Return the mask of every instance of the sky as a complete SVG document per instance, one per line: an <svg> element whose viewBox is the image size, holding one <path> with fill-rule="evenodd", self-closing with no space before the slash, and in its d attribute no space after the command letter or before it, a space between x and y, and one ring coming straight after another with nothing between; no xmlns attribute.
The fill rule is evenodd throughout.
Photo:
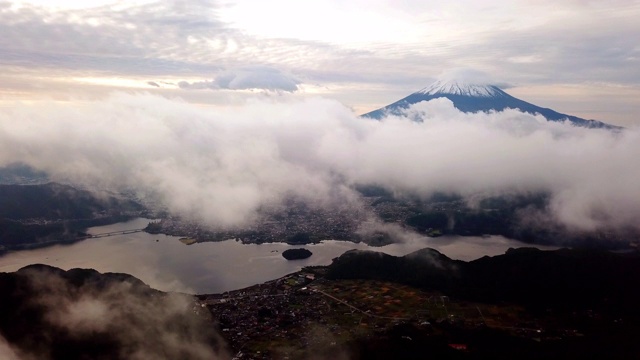
<svg viewBox="0 0 640 360"><path fill-rule="evenodd" d="M336 100L359 115L385 105L427 86L444 73L460 68L479 70L523 100L564 113L624 126L640 125L640 21L640 1L614 0L605 2L584 0L444 1L327 0L317 1L271 0L112 1L108 0L67 1L62 0L0 1L0 106L11 106L17 101L31 103L49 100L79 104L83 102L107 98L115 91L144 92L190 103L218 108L241 106L253 98L302 99L318 97Z"/></svg>

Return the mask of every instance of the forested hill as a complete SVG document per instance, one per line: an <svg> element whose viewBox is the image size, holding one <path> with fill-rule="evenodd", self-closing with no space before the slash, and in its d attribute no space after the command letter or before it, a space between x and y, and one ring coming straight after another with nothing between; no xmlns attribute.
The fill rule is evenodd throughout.
<svg viewBox="0 0 640 360"><path fill-rule="evenodd" d="M88 227L104 225L127 220L133 217L145 215L145 207L132 200L110 195L99 196L91 192L56 183L48 183L37 185L0 185L0 253L6 250L25 249L64 242L72 242L84 236L84 232Z"/></svg>
<svg viewBox="0 0 640 360"><path fill-rule="evenodd" d="M617 254L602 250L561 249L554 251L543 251L531 248L509 249L504 255L482 258L468 262L453 260L432 249L424 249L403 257L396 257L380 253L363 251L350 251L335 259L329 267L328 277L335 279L371 279L392 281L443 292L449 295L484 302L509 302L518 303L534 309L542 310L547 308L566 309L597 309L602 312L613 312L640 320L640 310L637 306L640 301L640 289L634 285L640 283L640 257L639 253Z"/></svg>
<svg viewBox="0 0 640 360"><path fill-rule="evenodd" d="M56 183L48 183L39 185L0 185L0 218L4 218L16 220L34 218L51 219L70 219L91 218L103 214L118 214L129 211L140 211L144 208L135 202L110 196L100 197L86 190L79 190L73 187Z"/></svg>

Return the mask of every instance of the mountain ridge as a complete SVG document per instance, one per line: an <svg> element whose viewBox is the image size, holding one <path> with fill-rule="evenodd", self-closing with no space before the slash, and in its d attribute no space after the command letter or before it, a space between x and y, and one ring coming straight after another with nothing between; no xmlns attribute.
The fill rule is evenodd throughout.
<svg viewBox="0 0 640 360"><path fill-rule="evenodd" d="M434 291L441 291L450 295L475 301L494 302L509 301L540 310L548 308L571 308L598 309L604 312L623 312L629 316L640 320L640 312L636 305L640 297L640 291L630 290L628 284L640 279L640 252L618 253L589 249L575 249L541 250L534 248L510 249L502 255L487 256L471 261L454 260L434 249L427 248L402 256L396 256L370 251L348 251L333 260L327 271L327 279L363 279L396 282Z"/></svg>
<svg viewBox="0 0 640 360"><path fill-rule="evenodd" d="M516 109L529 114L540 114L549 121L567 121L576 126L591 128L599 128L613 130L620 130L624 128L595 120L588 120L579 117L558 112L549 108L544 108L514 97L510 95L495 85L462 81L460 80L438 81L397 101L381 108L360 116L379 120L388 115L400 115L411 105L424 101L428 101L439 98L448 98L458 110L468 113L500 111L507 109Z"/></svg>

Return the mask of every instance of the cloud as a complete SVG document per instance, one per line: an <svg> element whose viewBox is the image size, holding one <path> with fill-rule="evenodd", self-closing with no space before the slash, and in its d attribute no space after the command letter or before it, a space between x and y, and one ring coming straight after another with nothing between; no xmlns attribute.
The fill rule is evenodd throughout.
<svg viewBox="0 0 640 360"><path fill-rule="evenodd" d="M0 335L0 358L7 360L23 360L27 359L24 355L18 356L19 351L15 350L10 344L9 345L2 335ZM32 358L27 358L30 359Z"/></svg>
<svg viewBox="0 0 640 360"><path fill-rule="evenodd" d="M234 71L226 71L216 77L214 81L204 81L191 83L183 81L178 84L182 89L226 89L237 90L258 89L276 91L294 92L298 90L299 80L274 68L263 66L244 67Z"/></svg>
<svg viewBox="0 0 640 360"><path fill-rule="evenodd" d="M445 82L454 81L460 81L465 83L481 85L493 85L492 81L495 80L486 73L475 69L469 68L453 68L442 73L438 78L440 80Z"/></svg>
<svg viewBox="0 0 640 360"><path fill-rule="evenodd" d="M24 3L17 7L2 1L0 8L0 30L5 36L0 39L0 63L13 73L17 65L32 72L43 72L46 76L90 73L102 76L137 76L202 77L206 74L220 75L222 88L272 87L292 92L299 82L290 77L279 76L278 72L263 64L277 64L280 69L295 69L281 60L299 58L301 54L320 60L352 53L320 42L301 41L293 39L267 39L249 35L219 19L219 11L226 6L216 1L191 1L187 7L183 1L153 1L144 4L92 7L81 9L56 9ZM237 69L227 74L220 69Z"/></svg>
<svg viewBox="0 0 640 360"><path fill-rule="evenodd" d="M183 83L183 87L245 89L254 88L296 92L300 79L364 113L428 85L435 75L450 67L471 67L502 76L499 80L522 86L574 84L601 82L637 87L640 79L636 64L640 55L634 41L638 32L638 5L624 1L608 2L604 5L576 0L559 4L546 1L517 1L508 8L493 2L477 3L461 0L444 3L407 1L367 3L366 15L353 17L347 14L362 14L362 7L329 2L318 9L329 11L337 6L349 12L334 21L334 29L375 26L383 37L355 31L349 36L364 35L363 42L343 42L341 32L318 32L310 24L326 21L322 14L303 7L283 14L277 7L259 4L193 0L187 7L183 1L154 1L128 5L87 7L80 9L54 9L50 7L3 2L0 11L0 80L8 91L23 97L71 93L85 95L92 91L103 95L114 88L72 82L74 77L131 77L142 85L147 80L208 79ZM620 104L613 109L609 100L596 96L573 103L583 117L607 120L616 117L629 124L638 108L634 95L627 87L608 88ZM264 8L264 14L242 10L239 14L248 28L243 28L224 16L234 8L253 9L257 6ZM266 30L274 29L274 22L284 32L278 37L252 32L249 25L260 23ZM276 68L284 74L296 74L295 78L246 69L256 65ZM184 96L196 102L212 101L195 92ZM309 32L332 37L313 41L303 35ZM156 90L167 95L174 87L163 87ZM379 26L379 17L391 19L385 26ZM569 101L569 95L560 93L554 98ZM594 113L593 106L598 103L604 114ZM631 110L619 113L620 106ZM300 26L283 26L291 22Z"/></svg>
<svg viewBox="0 0 640 360"><path fill-rule="evenodd" d="M469 84L478 85L493 85L505 89L511 87L509 84L499 81L494 77L485 72L476 69L463 67L458 67L443 72L438 76L438 80L445 82L456 81Z"/></svg>
<svg viewBox="0 0 640 360"><path fill-rule="evenodd" d="M111 73L131 75L152 74L191 74L217 70L219 65L214 65L215 55L212 61L199 61L203 50L202 42L189 43L189 39L207 38L226 39L240 35L224 26L216 17L215 12L218 6L213 1L192 1L187 8L180 0L119 7L106 6L82 9L52 9L28 4L0 7L0 31L7 36L0 39L0 64L24 66L33 69L55 69L59 71L99 71L103 75ZM211 58L212 50L210 45L208 53ZM226 49L222 47L218 50L222 52Z"/></svg>
<svg viewBox="0 0 640 360"><path fill-rule="evenodd" d="M216 78L216 82L221 88L234 89L255 89L280 90L290 92L297 91L300 81L275 69L267 67L251 67L232 72L227 72L222 74Z"/></svg>
<svg viewBox="0 0 640 360"><path fill-rule="evenodd" d="M5 296L15 302L13 311L29 315L28 319L18 318L13 324L5 324L12 333L13 344L9 344L0 336L0 354L5 359L22 360L85 356L90 358L98 354L107 358L142 360L153 359L228 359L225 342L212 328L208 312L200 307L193 297L181 294L156 292L137 280L121 274L100 275L92 270L71 270L65 274L57 269L40 268L33 266L19 270L14 276L19 276L20 286ZM29 331L33 326L39 330L35 335ZM66 349L69 344L82 345Z"/></svg>
<svg viewBox="0 0 640 360"><path fill-rule="evenodd" d="M636 219L640 216L640 168L633 166L640 154L640 132L633 128L620 133L575 127L512 110L502 112L469 114L459 112L446 98L415 104L405 114L376 121L359 118L343 105L327 99L307 99L253 100L240 107L217 109L202 108L180 101L144 94L116 94L106 100L93 102L80 107L51 103L0 108L0 165L19 161L45 171L54 179L93 187L135 191L141 196L158 196L173 213L218 226L231 227L249 224L261 207L277 205L288 196L323 204L357 198L351 187L355 184L376 184L400 193L427 196L435 192L455 192L472 199L487 194L550 193L549 210L555 220L570 228L591 230L609 226L638 228ZM426 118L424 122L411 122L418 112Z"/></svg>

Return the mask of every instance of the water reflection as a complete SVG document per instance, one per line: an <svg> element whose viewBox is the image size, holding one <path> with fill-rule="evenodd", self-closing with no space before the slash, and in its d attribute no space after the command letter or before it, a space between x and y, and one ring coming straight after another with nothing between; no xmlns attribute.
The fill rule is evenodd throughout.
<svg viewBox="0 0 640 360"><path fill-rule="evenodd" d="M470 260L484 256L502 254L510 247L520 247L529 245L499 236L492 236L487 238L447 236L433 239L429 238L418 239L407 243L376 247L340 241L325 241L320 244L301 246L314 252L309 259L288 261L281 256L281 252L292 247L285 244L277 243L257 245L244 245L233 240L185 245L176 237L143 233L135 233L104 238L89 239L70 245L58 245L46 248L10 253L0 258L0 272L11 272L29 264L42 263L65 269L78 268L93 268L101 272L122 272L134 275L153 287L161 290L197 293L215 293L237 289L280 277L310 265L327 265L334 258L351 249L372 250L400 256L425 247L433 247L453 259ZM107 226L91 228L89 232L94 234L145 227L148 222L145 218Z"/></svg>

